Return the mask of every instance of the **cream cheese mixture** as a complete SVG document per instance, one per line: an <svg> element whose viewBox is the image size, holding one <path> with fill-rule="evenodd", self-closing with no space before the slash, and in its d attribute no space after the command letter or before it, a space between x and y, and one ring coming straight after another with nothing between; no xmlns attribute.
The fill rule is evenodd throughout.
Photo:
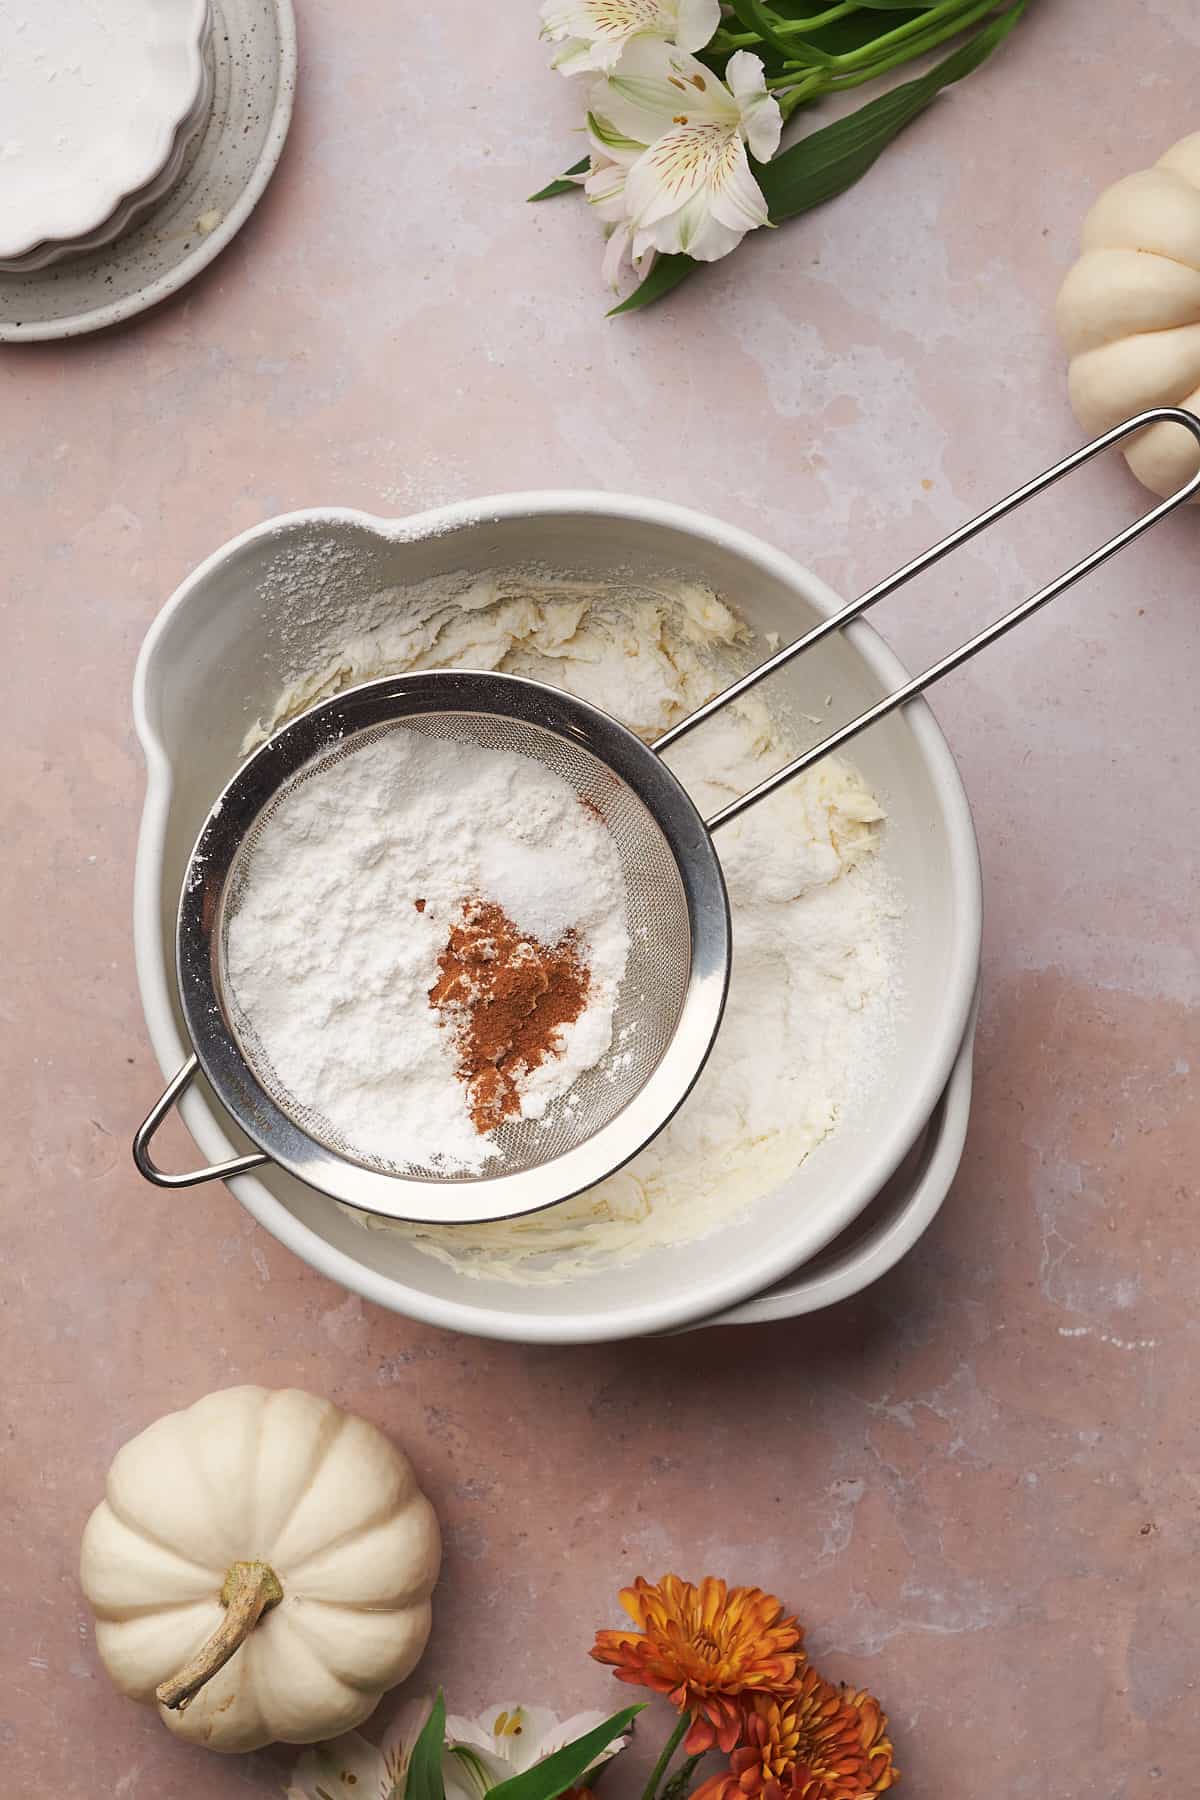
<svg viewBox="0 0 1200 1800"><path fill-rule="evenodd" d="M827 1133L876 1068L889 1026L895 905L878 855L883 811L850 764L829 758L719 832L716 841L731 896L734 953L728 1005L712 1056L692 1094L669 1125L629 1165L591 1190L546 1212L499 1224L447 1227L402 1225L362 1215L369 1228L400 1231L463 1273L528 1284L561 1281L594 1267L628 1262L648 1250L698 1238L728 1223L788 1177ZM247 750L304 708L353 683L412 668L465 667L506 671L547 681L606 709L647 739L653 738L766 653L719 598L696 584L676 580L630 588L510 573L480 580L442 578L358 602L348 624L345 605L303 620L304 664L273 710L247 738ZM754 784L796 749L796 733L752 694L682 742L668 758L705 814Z"/></svg>

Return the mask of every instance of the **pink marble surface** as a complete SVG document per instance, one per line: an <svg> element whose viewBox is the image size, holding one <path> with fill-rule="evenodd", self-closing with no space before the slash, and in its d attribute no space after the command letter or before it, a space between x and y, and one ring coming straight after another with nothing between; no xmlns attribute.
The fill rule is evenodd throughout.
<svg viewBox="0 0 1200 1800"><path fill-rule="evenodd" d="M4 640L4 1179L0 1754L5 1793L60 1799L185 1800L279 1791L286 1753L221 1764L173 1743L151 1715L116 1699L98 1666L75 1575L78 1535L116 1446L160 1412L235 1380L311 1386L378 1421L409 1446L446 1522L448 1559L426 1670L464 1711L502 1694L602 1705L611 1686L583 1653L618 1584L640 1570L720 1571L779 1589L802 1611L819 1658L884 1697L910 1793L924 1800L1148 1799L1195 1790L1200 1625L1190 1591L1200 1494L1195 1349L1200 784L1196 777L1197 514L1179 519L959 678L937 701L977 810L989 908L975 1117L960 1181L927 1240L877 1289L827 1315L766 1329L584 1351L528 1350L442 1336L349 1298L258 1231L223 1189L170 1199L138 1184L126 1142L157 1082L136 998L128 921L141 779L127 696L138 641L175 582L230 534L284 508L334 501L394 513L473 493L562 483L647 491L710 509L773 539L849 591L1075 443L1049 314L1084 209L1098 188L1194 128L1199 19L1182 1L1040 0L1002 58L934 108L848 198L744 252L640 321L604 322L595 222L576 204L526 209L521 196L572 156L573 95L544 69L530 4L410 6L301 0L302 80L292 141L261 210L230 251L183 297L128 329L63 347L6 351L0 363ZM1120 465L1102 469L891 611L886 630L913 663L1137 508L1140 496Z"/></svg>

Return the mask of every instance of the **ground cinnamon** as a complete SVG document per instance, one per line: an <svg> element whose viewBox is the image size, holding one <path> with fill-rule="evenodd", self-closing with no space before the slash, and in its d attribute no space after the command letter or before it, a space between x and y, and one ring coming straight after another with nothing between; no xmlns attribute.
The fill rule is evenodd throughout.
<svg viewBox="0 0 1200 1800"><path fill-rule="evenodd" d="M574 932L568 932L551 948L519 930L497 904L476 899L466 901L438 960L439 976L428 997L456 1036L459 1051L458 1076L467 1085L472 1119L479 1133L489 1131L520 1112L519 1080L549 1058L561 1053L560 1028L577 1020L587 1003L590 975Z"/></svg>

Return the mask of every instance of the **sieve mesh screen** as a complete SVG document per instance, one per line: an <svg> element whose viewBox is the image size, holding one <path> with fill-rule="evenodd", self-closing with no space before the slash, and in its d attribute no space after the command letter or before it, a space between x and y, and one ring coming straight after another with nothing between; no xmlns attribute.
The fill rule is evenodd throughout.
<svg viewBox="0 0 1200 1800"><path fill-rule="evenodd" d="M307 1135L333 1154L370 1170L411 1179L443 1181L446 1173L426 1164L368 1155L346 1141L331 1123L278 1079L250 1018L239 1008L226 972L227 929L254 874L255 855L267 824L296 788L391 731L402 729L531 758L559 775L608 828L619 856L626 889L631 949L614 1012L612 1045L607 1055L539 1119L508 1121L490 1137L496 1153L478 1178L489 1179L533 1170L577 1147L614 1120L655 1071L672 1040L684 1008L691 970L691 936L685 891L674 856L651 811L622 777L584 746L526 720L492 713L442 710L412 713L331 741L278 789L251 825L232 859L222 892L218 927L214 934L214 979L219 1002L245 1062L274 1103Z"/></svg>

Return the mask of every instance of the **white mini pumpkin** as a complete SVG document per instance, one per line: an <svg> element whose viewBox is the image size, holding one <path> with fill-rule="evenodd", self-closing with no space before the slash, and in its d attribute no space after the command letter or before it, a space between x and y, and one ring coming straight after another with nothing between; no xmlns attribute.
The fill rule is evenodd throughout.
<svg viewBox="0 0 1200 1800"><path fill-rule="evenodd" d="M1088 434L1096 434L1149 406L1169 404L1200 412L1200 135L1198 131L1170 148L1154 167L1124 177L1102 193L1083 222L1081 256L1065 278L1056 303L1058 329L1069 356L1069 393L1075 415ZM1194 474L1200 461L1200 448L1188 432L1172 424L1160 424L1136 436L1125 453L1131 470L1148 489L1164 497Z"/></svg>
<svg viewBox="0 0 1200 1800"><path fill-rule="evenodd" d="M246 1386L212 1393L187 1409L161 1418L119 1450L108 1476L105 1496L85 1528L81 1559L82 1586L96 1617L96 1647L117 1688L137 1701L157 1705L164 1722L177 1735L222 1752L248 1751L277 1740L304 1744L355 1728L415 1665L429 1639L431 1594L440 1564L439 1526L406 1458L376 1427L307 1392Z"/></svg>

